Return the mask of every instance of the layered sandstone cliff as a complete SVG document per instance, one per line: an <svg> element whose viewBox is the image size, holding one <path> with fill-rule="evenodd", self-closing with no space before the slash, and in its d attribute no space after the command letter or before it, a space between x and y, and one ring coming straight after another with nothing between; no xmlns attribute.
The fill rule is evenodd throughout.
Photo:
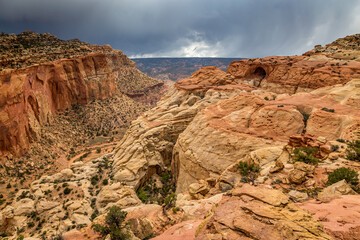
<svg viewBox="0 0 360 240"><path fill-rule="evenodd" d="M150 95L154 88L157 93L147 101L152 104L157 101L162 92L163 82L149 77L137 70L134 62L119 50L114 50L109 46L97 46L73 40L69 41L60 40L50 34L38 34L31 32L26 32L19 35L6 35L0 37L3 54L2 65L4 69L0 73L0 129L0 156L11 153L18 157L26 152L31 142L38 141L41 127L52 122L53 115L74 105L85 104L95 100L102 100L122 94L132 97L137 93L137 97ZM60 59L63 57L69 57L69 59ZM22 47L14 48L17 44ZM146 98L142 103L147 103ZM20 53L14 49L20 49ZM28 66L23 68L18 67Z"/></svg>

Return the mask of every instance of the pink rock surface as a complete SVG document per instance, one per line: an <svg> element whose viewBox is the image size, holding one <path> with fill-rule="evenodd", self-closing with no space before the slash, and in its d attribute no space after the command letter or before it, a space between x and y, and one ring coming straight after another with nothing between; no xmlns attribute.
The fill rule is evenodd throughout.
<svg viewBox="0 0 360 240"><path fill-rule="evenodd" d="M314 213L314 217L322 222L326 231L336 239L351 240L360 239L360 195L346 195L333 200L328 203L323 203L319 201L313 200L303 203L297 205L302 208Z"/></svg>
<svg viewBox="0 0 360 240"><path fill-rule="evenodd" d="M185 221L175 225L174 226L170 228L162 234L159 236L152 239L156 240L170 240L168 239L175 240L193 240L195 237L195 233L197 228L203 220L188 220L190 221Z"/></svg>

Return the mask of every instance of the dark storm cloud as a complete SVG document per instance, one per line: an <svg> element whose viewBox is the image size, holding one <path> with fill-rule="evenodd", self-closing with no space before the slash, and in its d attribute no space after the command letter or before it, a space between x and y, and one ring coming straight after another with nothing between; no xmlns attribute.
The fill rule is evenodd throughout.
<svg viewBox="0 0 360 240"><path fill-rule="evenodd" d="M76 38L96 44L110 44L115 48L120 49L130 56L194 56L257 57L271 55L286 55L299 54L310 49L316 44L324 44L346 35L360 32L360 0L221 0L135 0L0 0L0 30L9 33L19 33L25 30L33 30L39 32L49 32L63 39L69 39Z"/></svg>

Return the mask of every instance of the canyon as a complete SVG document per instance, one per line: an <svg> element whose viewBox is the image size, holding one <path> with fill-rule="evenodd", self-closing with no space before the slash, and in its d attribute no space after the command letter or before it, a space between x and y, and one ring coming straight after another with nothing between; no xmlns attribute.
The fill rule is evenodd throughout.
<svg viewBox="0 0 360 240"><path fill-rule="evenodd" d="M225 71L215 67L203 67L188 77L168 87L162 82L146 77L134 79L135 65L118 51L116 55L109 53L88 53L84 56L16 69L2 69L1 101L2 105L2 152L10 152L13 156L24 154L40 129L52 128L61 120L75 121L72 117L80 113L95 122L102 122L105 116L86 109L110 108L106 113L118 111L117 104L130 98L138 104L148 103L154 107L147 111L145 106L118 139L106 142L110 147L87 155L70 161L67 167L43 174L12 194L0 212L0 231L13 240L22 234L26 240L60 236L64 239L95 239L99 236L91 226L104 223L110 207L119 207L126 212L127 231L132 239L273 239L358 239L360 233L359 210L359 184L360 162L357 153L360 134L360 35L352 35L323 46L318 46L300 56L281 57L277 56L258 59L245 59L232 62ZM345 180L338 171L346 171L354 178ZM117 96L122 99L109 105L101 105ZM108 125L106 133L111 133L116 124ZM116 118L110 114L104 114L109 118Z"/></svg>

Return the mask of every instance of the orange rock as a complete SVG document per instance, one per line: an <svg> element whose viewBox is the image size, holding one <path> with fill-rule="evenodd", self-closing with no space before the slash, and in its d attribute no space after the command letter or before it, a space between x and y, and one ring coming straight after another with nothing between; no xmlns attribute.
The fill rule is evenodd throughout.
<svg viewBox="0 0 360 240"><path fill-rule="evenodd" d="M350 62L345 65L339 66L339 63L334 59L329 59L325 57L322 59L316 59L303 56L279 57L275 56L258 59L249 59L232 62L229 66L227 72L235 77L235 81L242 81L264 89L278 93L295 93L301 91L310 91L322 87L329 86L341 83L342 84L360 76L360 62Z"/></svg>

